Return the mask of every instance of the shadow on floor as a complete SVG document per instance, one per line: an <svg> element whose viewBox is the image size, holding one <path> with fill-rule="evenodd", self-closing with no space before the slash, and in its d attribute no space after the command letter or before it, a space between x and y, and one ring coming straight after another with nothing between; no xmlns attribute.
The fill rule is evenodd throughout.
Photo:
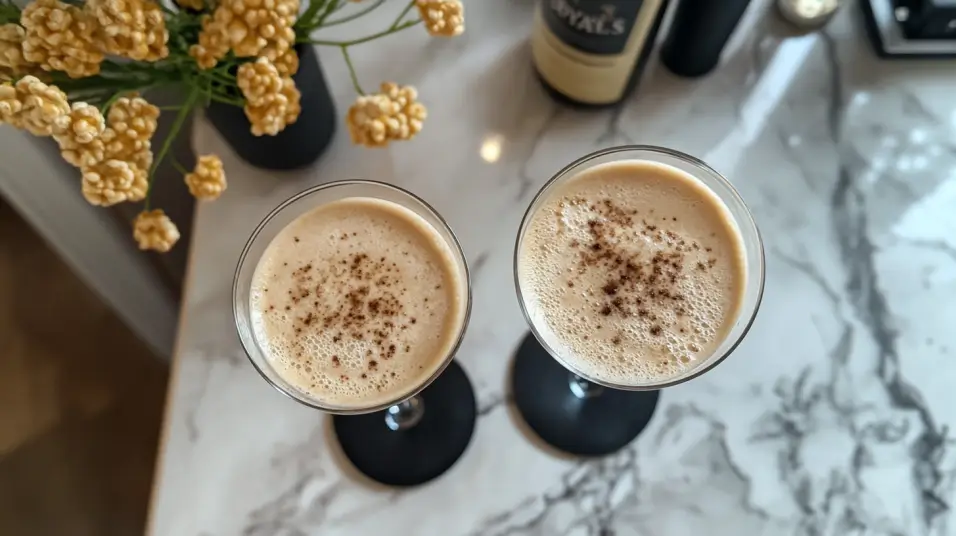
<svg viewBox="0 0 956 536"><path fill-rule="evenodd" d="M0 533L21 536L44 535L106 536L142 534L150 491L168 372L166 363L151 354L103 303L80 281L12 209L0 199Z"/></svg>

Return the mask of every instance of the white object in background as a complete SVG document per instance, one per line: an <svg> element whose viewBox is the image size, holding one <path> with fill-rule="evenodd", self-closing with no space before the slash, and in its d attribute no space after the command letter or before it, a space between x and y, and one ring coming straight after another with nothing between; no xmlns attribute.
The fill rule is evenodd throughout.
<svg viewBox="0 0 956 536"><path fill-rule="evenodd" d="M55 154L29 135L5 126L0 127L0 192L39 233L86 284L95 291L152 350L164 359L170 358L176 327L176 312L174 300L141 253L137 250L130 231L124 232L111 217L109 211L92 207L79 194L79 176L63 176L68 169Z"/></svg>
<svg viewBox="0 0 956 536"><path fill-rule="evenodd" d="M778 0L777 5L781 14L792 23L801 28L808 29L815 29L821 27L830 20L840 6L839 0Z"/></svg>

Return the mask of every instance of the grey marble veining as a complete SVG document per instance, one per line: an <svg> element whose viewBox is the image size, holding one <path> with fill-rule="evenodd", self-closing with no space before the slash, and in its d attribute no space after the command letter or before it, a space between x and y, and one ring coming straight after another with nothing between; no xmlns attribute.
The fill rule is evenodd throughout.
<svg viewBox="0 0 956 536"><path fill-rule="evenodd" d="M956 423L956 221L956 73L951 63L877 61L869 49L853 6L847 6L823 33L792 37L758 2L719 70L703 80L686 81L653 66L636 96L618 108L597 113L568 110L549 101L532 76L527 41L532 1L469 3L468 32L459 40L436 42L410 32L354 52L360 74L370 85L381 78L416 84L431 115L417 140L375 152L350 146L343 132L318 167L303 173L269 175L243 165L205 123L197 124L198 151L224 153L231 186L223 199L199 208L150 526L152 534L167 536L396 534L493 536L572 535L956 535L956 447L951 431ZM627 142L668 145L703 158L731 179L754 212L768 249L765 303L749 335L731 358L704 376L664 392L652 424L629 448L606 458L585 461L556 457L535 445L520 430L507 396L506 376L512 353L526 330L513 292L511 254L519 219L535 191L564 163L598 148ZM271 208L292 194L319 182L360 177L387 180L421 194L449 219L470 258L474 289L473 317L458 357L475 385L480 415L472 443L459 463L437 481L412 490L385 489L365 483L342 464L329 435L327 417L284 398L259 378L242 353L231 320L230 280L239 251L253 228ZM322 62L343 110L353 97L338 56L322 52Z"/></svg>

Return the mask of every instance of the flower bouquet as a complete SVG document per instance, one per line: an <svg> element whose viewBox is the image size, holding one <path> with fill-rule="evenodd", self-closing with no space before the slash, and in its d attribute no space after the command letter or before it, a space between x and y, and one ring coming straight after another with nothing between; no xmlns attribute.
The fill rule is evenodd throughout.
<svg viewBox="0 0 956 536"><path fill-rule="evenodd" d="M413 87L382 82L379 94L364 93L349 56L349 48L422 24L430 35L452 37L464 31L463 8L460 0L410 0L389 26L371 35L340 41L321 39L321 29L354 21L384 5L384 0L295 0L177 0L175 5L142 0L34 0L22 9L8 0L0 0L0 122L55 140L65 161L80 169L82 195L93 205L108 206L122 202L144 202L144 209L135 219L132 232L141 249L167 252L180 237L176 227L161 209L151 209L149 196L153 177L192 110L214 102L242 107L254 136L276 135L300 117L300 93L292 78L299 66L296 43L339 48L358 96L345 118L353 143L380 148L392 141L411 139L421 130L426 111ZM202 200L215 200L227 187L222 161L215 155L203 155L190 172L173 159L191 194ZM140 93L166 86L183 86L186 94L183 104L168 109L176 114L170 132L154 156L152 141L162 109L147 102Z"/></svg>

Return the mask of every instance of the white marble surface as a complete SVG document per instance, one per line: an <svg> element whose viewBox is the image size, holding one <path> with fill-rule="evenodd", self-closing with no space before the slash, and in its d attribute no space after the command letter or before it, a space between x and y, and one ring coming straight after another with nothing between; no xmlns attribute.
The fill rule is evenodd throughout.
<svg viewBox="0 0 956 536"><path fill-rule="evenodd" d="M884 63L873 58L854 9L847 9L821 34L787 38L758 11L752 14L721 69L706 79L686 82L654 66L636 96L614 111L582 112L561 108L546 97L531 74L527 37L533 3L529 0L470 2L467 34L453 41L433 41L414 31L354 51L360 73L369 86L384 78L417 85L431 113L424 132L413 142L373 151L351 147L343 131L316 169L273 177L227 157L230 188L222 200L199 208L150 524L152 534L164 536L405 534L426 535L935 535L956 535L956 445L949 431L956 423L956 312L951 305L956 289L956 80L954 63ZM749 336L729 361L697 380L665 392L651 426L630 448L602 460L561 460L537 448L518 431L508 406L505 379L512 353L526 329L514 295L511 262L513 237L523 210L538 187L563 164L594 149L621 143L651 143L674 147L702 157L731 178L752 208L767 241L768 265L765 303ZM260 379L241 351L231 319L230 283L238 252L256 223L281 200L315 183L348 178L377 178L419 192L449 219L470 257L475 293L472 321L459 357L476 388L480 414L472 443L459 463L438 481L407 491L372 488L344 473L325 433L328 417L285 398ZM337 54L323 50L322 57L342 110L353 98ZM229 152L209 127L198 124L199 151ZM498 161L485 162L479 149L501 144Z"/></svg>

